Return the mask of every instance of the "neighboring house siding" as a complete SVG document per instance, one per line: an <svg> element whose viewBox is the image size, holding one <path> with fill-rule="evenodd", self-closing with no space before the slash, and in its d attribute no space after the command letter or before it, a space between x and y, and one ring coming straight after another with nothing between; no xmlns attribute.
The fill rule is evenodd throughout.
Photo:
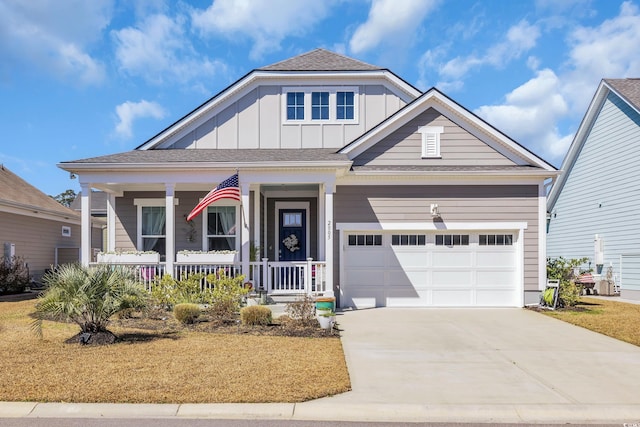
<svg viewBox="0 0 640 427"><path fill-rule="evenodd" d="M432 220L429 214L430 203L437 202L443 219L446 223L463 222L526 222L528 226L524 233L524 291L538 292L539 283L538 272L538 222L539 202L537 186L394 186L390 185L380 187L338 186L334 200L335 206L334 223L362 223L395 222L400 224L408 222L423 223ZM334 253L339 254L337 245Z"/></svg>
<svg viewBox="0 0 640 427"><path fill-rule="evenodd" d="M252 90L233 103L227 106L167 148L208 148L229 149L240 148L244 149L255 148L341 148L406 105L400 98L383 85L359 85L352 81L346 80L327 85L333 87L341 86L356 87L360 90L357 98L359 118L356 124L348 123L331 123L319 121L315 123L291 123L283 124L282 115L282 99L284 87L295 87L295 84L283 86L260 86ZM305 81L304 86L320 87L312 81Z"/></svg>
<svg viewBox="0 0 640 427"><path fill-rule="evenodd" d="M79 248L81 235L80 225L75 225L63 222L21 215L0 212L0 243L4 252L4 243L14 243L16 256L23 257L28 264L31 275L38 281L45 270L50 268L55 262L55 248ZM67 226L71 228L71 237L62 236L62 226Z"/></svg>
<svg viewBox="0 0 640 427"><path fill-rule="evenodd" d="M640 116L616 95L610 93L592 127L551 212L546 253L550 257L580 258L588 256L594 269L594 238L597 233L604 241L604 266L613 265L615 274L619 276L620 258L621 254L640 254L640 217L637 212L640 201L640 151L637 146L640 139ZM640 291L640 285L629 282L633 290Z"/></svg>
<svg viewBox="0 0 640 427"><path fill-rule="evenodd" d="M402 165L411 164L447 166L480 165L513 165L514 163L434 109L428 109L358 157L354 162L355 165ZM422 135L418 130L423 126L442 126L444 130L440 137L440 150L441 158L431 159L422 158Z"/></svg>

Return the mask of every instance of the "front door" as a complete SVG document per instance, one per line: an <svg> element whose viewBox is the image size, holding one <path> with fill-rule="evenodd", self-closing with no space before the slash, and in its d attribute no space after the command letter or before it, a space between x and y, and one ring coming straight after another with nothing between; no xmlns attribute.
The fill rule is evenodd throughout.
<svg viewBox="0 0 640 427"><path fill-rule="evenodd" d="M306 247L306 209L279 209L279 261L302 261L306 259L307 248Z"/></svg>

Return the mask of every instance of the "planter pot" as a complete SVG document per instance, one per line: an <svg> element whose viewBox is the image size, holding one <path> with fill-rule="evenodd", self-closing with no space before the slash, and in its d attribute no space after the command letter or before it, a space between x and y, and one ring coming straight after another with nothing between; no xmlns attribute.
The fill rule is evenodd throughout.
<svg viewBox="0 0 640 427"><path fill-rule="evenodd" d="M223 253L219 254L213 253L204 253L184 254L178 253L176 260L178 262L196 264L231 264L237 262L238 254L236 253Z"/></svg>
<svg viewBox="0 0 640 427"><path fill-rule="evenodd" d="M332 329L335 322L336 317L335 316L329 316L321 315L317 317L321 328L327 330Z"/></svg>
<svg viewBox="0 0 640 427"><path fill-rule="evenodd" d="M112 263L117 264L117 263L140 264L156 264L160 262L160 253L123 254L116 254L104 253L102 254L98 254L97 259L98 263Z"/></svg>

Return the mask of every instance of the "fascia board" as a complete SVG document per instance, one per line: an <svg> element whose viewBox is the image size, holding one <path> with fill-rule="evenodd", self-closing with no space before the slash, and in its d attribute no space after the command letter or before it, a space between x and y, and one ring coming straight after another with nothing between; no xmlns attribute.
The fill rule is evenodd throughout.
<svg viewBox="0 0 640 427"><path fill-rule="evenodd" d="M383 78L382 83L387 79L402 92L393 91L404 101L408 103L422 94L418 90L401 79L390 71L385 70L381 71L366 71L314 72L282 72L252 71L213 97L148 141L136 148L140 150L146 150L169 144L180 139L193 129L206 121L210 116L210 112L215 109L222 110L238 100L259 86L262 81L271 81L274 85L279 79L283 85L292 84L292 79L301 80L351 78L358 77L364 79Z"/></svg>
<svg viewBox="0 0 640 427"><path fill-rule="evenodd" d="M76 213L65 214L36 206L17 203L5 200L0 200L0 212L2 212L38 218L63 222L73 224L80 224L80 216Z"/></svg>
<svg viewBox="0 0 640 427"><path fill-rule="evenodd" d="M498 177L503 178L508 177L523 178L527 177L546 178L553 178L561 172L556 170L551 171L540 169L538 170L528 171L519 173L511 171L426 171L356 171L350 172L350 175L359 176L389 176L440 177L459 177L463 179L466 177Z"/></svg>
<svg viewBox="0 0 640 427"><path fill-rule="evenodd" d="M571 171L601 109L603 104L612 88L602 80L580 124L572 142L560 168L561 173L554 183L549 193L547 200L547 210L550 212L553 208L570 172Z"/></svg>

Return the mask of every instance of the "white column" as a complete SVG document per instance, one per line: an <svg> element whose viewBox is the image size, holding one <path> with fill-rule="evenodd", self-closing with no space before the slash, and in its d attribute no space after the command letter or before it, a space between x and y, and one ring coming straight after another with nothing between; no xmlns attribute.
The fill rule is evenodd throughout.
<svg viewBox="0 0 640 427"><path fill-rule="evenodd" d="M116 237L116 233L115 229L116 223L116 195L112 193L108 193L107 198L107 251L115 251L116 243L115 244Z"/></svg>
<svg viewBox="0 0 640 427"><path fill-rule="evenodd" d="M538 206L539 209L538 214L538 259L538 274L539 278L538 285L538 290L545 290L547 278L546 265L546 257L547 225L547 210L546 206L547 194L544 182L539 183Z"/></svg>
<svg viewBox="0 0 640 427"><path fill-rule="evenodd" d="M333 235L334 225L333 212L334 210L333 203L334 183L325 183L325 239L325 250L326 272L326 289L333 291L333 283L334 275L333 277L334 247Z"/></svg>
<svg viewBox="0 0 640 427"><path fill-rule="evenodd" d="M326 233L325 210L325 185L321 183L319 187L318 204L318 230L319 236L324 236ZM326 239L322 238L318 238L318 254L317 258L319 261L326 260Z"/></svg>
<svg viewBox="0 0 640 427"><path fill-rule="evenodd" d="M240 223L241 227L241 257L242 273L247 278L249 277L250 249L249 226L248 222L250 209L249 203L250 201L250 187L248 183L240 183L241 191L241 219Z"/></svg>
<svg viewBox="0 0 640 427"><path fill-rule="evenodd" d="M92 227L91 222L91 185L88 183L81 183L81 247L80 262L87 267L91 261L91 251L92 253L91 242Z"/></svg>
<svg viewBox="0 0 640 427"><path fill-rule="evenodd" d="M253 191L254 192L253 199L253 213L254 219L253 224L250 225L253 227L254 244L256 248L259 248L260 244L261 225L260 216L260 186L254 186ZM261 258L261 252L262 254L261 247L256 256L256 261L259 261Z"/></svg>
<svg viewBox="0 0 640 427"><path fill-rule="evenodd" d="M174 203L175 199L175 184L171 183L164 184L166 188L165 203L165 209L166 213L165 220L165 236L166 247L165 245L166 256L165 260L166 264L166 272L173 275L173 265L175 261L175 207Z"/></svg>

